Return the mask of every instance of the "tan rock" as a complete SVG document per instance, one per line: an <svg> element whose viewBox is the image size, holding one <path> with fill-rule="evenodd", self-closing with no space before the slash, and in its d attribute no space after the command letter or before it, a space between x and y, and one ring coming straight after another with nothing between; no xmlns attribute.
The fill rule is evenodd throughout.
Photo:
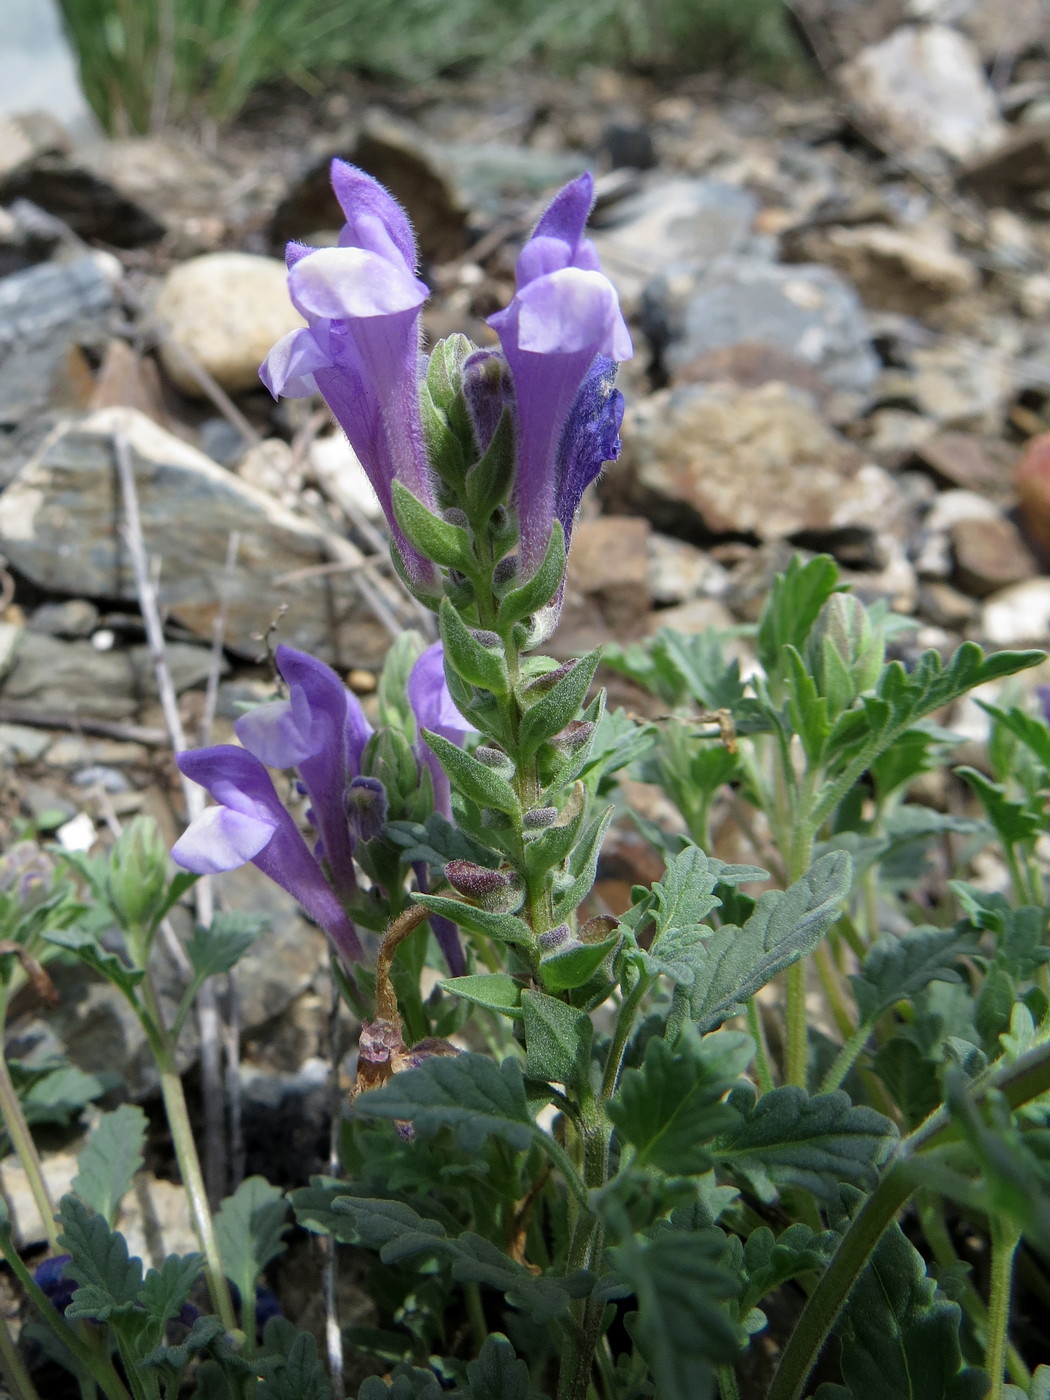
<svg viewBox="0 0 1050 1400"><path fill-rule="evenodd" d="M967 593L977 597L983 597L1005 587L1035 577L1038 573L1038 565L1013 522L1004 517L987 520L965 519L957 522L950 531L958 582Z"/></svg>
<svg viewBox="0 0 1050 1400"><path fill-rule="evenodd" d="M875 309L910 314L976 290L980 280L975 266L954 251L949 235L936 225L909 231L874 223L856 227L834 227L807 241L807 252L813 259L832 265L853 282L867 306Z"/></svg>
<svg viewBox="0 0 1050 1400"><path fill-rule="evenodd" d="M230 393L258 387L258 366L277 340L305 323L288 298L286 266L279 260L238 252L208 253L176 266L166 277L153 308L153 316L165 337L160 346L160 357L166 373L187 395L200 396L202 391L180 351L185 352Z"/></svg>
<svg viewBox="0 0 1050 1400"><path fill-rule="evenodd" d="M1042 433L1029 441L1015 470L1014 483L1024 524L1032 540L1043 553L1050 555L1050 433Z"/></svg>

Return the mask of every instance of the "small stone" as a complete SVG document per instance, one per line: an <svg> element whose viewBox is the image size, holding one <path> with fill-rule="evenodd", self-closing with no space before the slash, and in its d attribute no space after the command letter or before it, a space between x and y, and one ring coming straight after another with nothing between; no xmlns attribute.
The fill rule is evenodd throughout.
<svg viewBox="0 0 1050 1400"><path fill-rule="evenodd" d="M1027 532L1038 548L1046 555L1050 555L1050 433L1042 433L1031 439L1026 446L1014 474L1014 484L1018 497L1021 515Z"/></svg>
<svg viewBox="0 0 1050 1400"><path fill-rule="evenodd" d="M816 413L811 399L785 385L773 383L749 391L722 384L659 391L630 410L621 460L609 470L607 492L614 497L621 493L660 527L703 539L721 535L742 535L764 540L797 537L822 540L828 547L872 539L896 520L900 507L893 481L882 469L864 462L855 448L832 432Z"/></svg>
<svg viewBox="0 0 1050 1400"><path fill-rule="evenodd" d="M1031 646L1044 646L1050 633L1050 578L1040 577L1008 587L987 599L982 610L979 626L980 635L990 643L1002 647Z"/></svg>
<svg viewBox="0 0 1050 1400"><path fill-rule="evenodd" d="M21 794L21 805L26 815L36 821L46 818L49 826L56 825L55 816L72 817L76 812L76 806L62 793L47 784L36 782L29 782L24 787Z"/></svg>
<svg viewBox="0 0 1050 1400"><path fill-rule="evenodd" d="M356 693L362 695L372 694L376 691L378 683L375 673L361 668L352 668L346 676L348 686Z"/></svg>
<svg viewBox="0 0 1050 1400"><path fill-rule="evenodd" d="M248 444L242 432L225 418L206 418L199 428L201 450L212 460L225 467L234 467L245 454Z"/></svg>
<svg viewBox="0 0 1050 1400"><path fill-rule="evenodd" d="M613 515L578 522L572 537L563 609L555 644L560 655L589 648L611 637L627 639L641 634L649 610L648 573L648 542L652 527L646 519Z"/></svg>
<svg viewBox="0 0 1050 1400"><path fill-rule="evenodd" d="M1023 124L1005 133L999 143L970 162L959 175L960 186L968 192L977 195L991 205L1006 205L1040 195L1050 186L1050 123Z"/></svg>
<svg viewBox="0 0 1050 1400"><path fill-rule="evenodd" d="M874 385L879 369L865 312L855 291L832 269L816 265L781 266L760 258L720 257L700 267L673 267L653 278L646 286L643 307L643 325L657 356L675 380L691 378L693 365L715 352L745 345L778 351L818 377L829 388L864 398Z"/></svg>
<svg viewBox="0 0 1050 1400"><path fill-rule="evenodd" d="M38 729L23 725L0 723L0 757L20 762L34 762L41 758L51 742L51 736L46 730Z"/></svg>
<svg viewBox="0 0 1050 1400"><path fill-rule="evenodd" d="M943 24L901 26L881 42L862 50L838 72L840 86L862 113L899 151L922 158L932 147L959 161L970 158L992 146L1004 130L993 91L982 68L980 55L973 43L956 30Z"/></svg>
<svg viewBox="0 0 1050 1400"><path fill-rule="evenodd" d="M708 554L683 540L654 532L649 538L649 588L653 602L660 607L686 602L699 596L717 598L725 594L729 585L728 571Z"/></svg>
<svg viewBox="0 0 1050 1400"><path fill-rule="evenodd" d="M96 627L99 616L98 608L88 599L69 599L61 602L43 604L34 610L29 619L27 625L29 631L48 635L75 639L88 637Z"/></svg>
<svg viewBox="0 0 1050 1400"><path fill-rule="evenodd" d="M929 581L920 588L918 604L921 614L927 621L935 626L957 631L966 627L976 614L976 605L973 599L947 583L936 581Z"/></svg>
<svg viewBox="0 0 1050 1400"><path fill-rule="evenodd" d="M878 224L855 227L835 227L810 236L804 248L810 259L833 266L853 283L868 308L914 314L975 291L980 278L974 265L954 251L949 234L937 225L905 230Z"/></svg>
<svg viewBox="0 0 1050 1400"><path fill-rule="evenodd" d="M1038 573L1038 567L1015 525L1003 516L986 520L964 519L956 522L950 532L955 558L957 579L963 590L977 597L984 597L1002 588L1035 577Z"/></svg>
<svg viewBox="0 0 1050 1400"><path fill-rule="evenodd" d="M732 614L722 601L711 598L694 598L677 606L653 612L650 618L650 630L654 632L666 627L682 633L693 635L709 631L729 631L737 625Z"/></svg>
<svg viewBox="0 0 1050 1400"><path fill-rule="evenodd" d="M965 489L1004 504L1012 499L1011 477L1017 458L1016 450L1004 441L960 433L939 433L917 445L913 457L914 463L927 469L934 478L943 485Z"/></svg>
<svg viewBox="0 0 1050 1400"><path fill-rule="evenodd" d="M258 366L277 340L305 323L288 298L286 265L278 260L240 252L208 253L176 266L166 277L153 307L153 317L165 335L158 350L166 373L188 396L201 397L204 393L179 351L185 351L229 393L259 388Z"/></svg>
<svg viewBox="0 0 1050 1400"><path fill-rule="evenodd" d="M302 489L302 473L296 467L293 453L289 444L280 439L272 438L256 444L243 453L237 467L237 474L240 479L256 489L267 493L288 506L294 506Z"/></svg>
<svg viewBox="0 0 1050 1400"><path fill-rule="evenodd" d="M887 408L875 410L866 420L868 434L864 440L864 449L881 465L892 471L909 459L913 451L936 432L936 426L917 413L897 409Z"/></svg>
<svg viewBox="0 0 1050 1400"><path fill-rule="evenodd" d="M103 764L96 764L76 771L71 776L72 783L78 788L97 788L108 794L126 793L131 788L126 775L119 770Z"/></svg>
<svg viewBox="0 0 1050 1400"><path fill-rule="evenodd" d="M70 852L88 852L95 843L96 835L94 822L87 813L81 812L57 829L56 838L63 849Z"/></svg>
<svg viewBox="0 0 1050 1400"><path fill-rule="evenodd" d="M1014 372L1009 358L998 351L981 347L943 345L914 351L911 357L914 371L911 386L918 409L946 429L967 430L996 437L1003 426L1006 409L1014 391Z"/></svg>

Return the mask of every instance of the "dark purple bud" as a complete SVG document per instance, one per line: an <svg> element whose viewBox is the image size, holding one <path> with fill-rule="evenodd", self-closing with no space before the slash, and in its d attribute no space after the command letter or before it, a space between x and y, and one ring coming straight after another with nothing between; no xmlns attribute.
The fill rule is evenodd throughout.
<svg viewBox="0 0 1050 1400"><path fill-rule="evenodd" d="M475 640L482 646L486 648L494 649L503 647L502 640L498 634L492 631L481 629L472 629L472 634Z"/></svg>
<svg viewBox="0 0 1050 1400"><path fill-rule="evenodd" d="M548 956L561 950L572 942L572 934L568 924L563 923L539 935L538 941L541 952L541 957Z"/></svg>
<svg viewBox="0 0 1050 1400"><path fill-rule="evenodd" d="M510 873L485 867L464 859L454 859L445 866L445 876L451 886L458 892L471 899L480 900L503 891L508 887L511 878Z"/></svg>
<svg viewBox="0 0 1050 1400"><path fill-rule="evenodd" d="M573 720L561 731L552 737L550 742L563 752L569 754L579 751L592 737L595 727L594 722Z"/></svg>
<svg viewBox="0 0 1050 1400"><path fill-rule="evenodd" d="M469 529L469 521L465 512L458 508L452 507L442 511L442 517L446 522L460 527L464 529Z"/></svg>
<svg viewBox="0 0 1050 1400"><path fill-rule="evenodd" d="M574 658L563 663L555 668L540 675L529 682L524 688L525 696L532 697L546 694L576 667L578 661Z"/></svg>
<svg viewBox="0 0 1050 1400"><path fill-rule="evenodd" d="M604 941L617 926L618 921L615 917L608 915L596 915L586 921L580 929L579 935L580 941L584 944L596 944Z"/></svg>
<svg viewBox="0 0 1050 1400"><path fill-rule="evenodd" d="M498 596L516 585L519 574L519 560L517 555L509 555L498 562L493 572L493 586Z"/></svg>
<svg viewBox="0 0 1050 1400"><path fill-rule="evenodd" d="M351 829L356 839L365 842L378 838L383 833L388 811L388 800L384 785L377 778L360 776L351 780L346 793L346 810Z"/></svg>
<svg viewBox="0 0 1050 1400"><path fill-rule="evenodd" d="M476 759L504 777L512 778L515 770L513 762L507 754L501 750L491 746L482 745L475 749L473 755Z"/></svg>
<svg viewBox="0 0 1050 1400"><path fill-rule="evenodd" d="M541 830L549 828L556 822L558 815L558 809L552 806L531 809L524 814L523 821L524 830Z"/></svg>

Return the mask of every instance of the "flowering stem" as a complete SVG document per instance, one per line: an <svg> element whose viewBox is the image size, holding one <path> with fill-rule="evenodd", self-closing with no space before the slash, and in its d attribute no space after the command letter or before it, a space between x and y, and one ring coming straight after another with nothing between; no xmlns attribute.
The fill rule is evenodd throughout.
<svg viewBox="0 0 1050 1400"><path fill-rule="evenodd" d="M988 1314L988 1342L985 1357L985 1367L991 1378L992 1384L988 1400L1001 1400L1004 1393L1004 1375L1009 1339L1010 1306L1014 1257L1020 1238L1020 1232L1013 1223L993 1216L990 1223L992 1244L991 1259L992 1266Z"/></svg>
<svg viewBox="0 0 1050 1400"><path fill-rule="evenodd" d="M39 1400L39 1395L17 1350L5 1317L0 1313L0 1366L9 1384L13 1400Z"/></svg>
<svg viewBox="0 0 1050 1400"><path fill-rule="evenodd" d="M375 982L376 1004L376 1019L400 1027L401 1021L396 993L391 976L392 963L399 944L429 918L431 912L423 906L411 906L391 921L380 946L376 967Z"/></svg>
<svg viewBox="0 0 1050 1400"><path fill-rule="evenodd" d="M6 1131L25 1172L30 1191L40 1214L50 1249L55 1254L60 1252L54 1208L47 1185L42 1163L24 1116L5 1056L0 1058L0 1111Z"/></svg>

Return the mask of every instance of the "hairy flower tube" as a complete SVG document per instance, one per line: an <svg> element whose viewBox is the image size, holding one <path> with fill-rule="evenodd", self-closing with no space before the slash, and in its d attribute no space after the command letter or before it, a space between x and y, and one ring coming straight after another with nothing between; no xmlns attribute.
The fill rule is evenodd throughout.
<svg viewBox="0 0 1050 1400"><path fill-rule="evenodd" d="M361 773L362 756L373 731L358 701L329 666L309 655L281 645L276 652L277 667L288 688L288 698L259 706L236 721L235 730L242 746L220 745L178 754L180 771L207 789L217 804L206 809L175 844L172 854L177 863L198 874L217 873L251 862L293 896L328 935L344 962L360 961L364 951L347 909L357 892L354 852L356 841L373 835L375 814L386 815L386 795L379 781ZM459 745L471 728L456 710L445 686L440 643L435 644L419 657L409 676L408 693L418 726L432 729ZM294 769L309 803L308 817L318 836L312 851L278 794L268 769ZM428 746L418 736L413 750L421 771L434 772L437 764ZM434 805L449 811L447 780Z"/></svg>
<svg viewBox="0 0 1050 1400"><path fill-rule="evenodd" d="M425 505L434 506L434 486L423 442L418 395L421 306L429 294L427 286L416 277L417 250L411 225L398 202L369 175L337 159L332 164L332 185L347 220L335 248L312 249L294 242L287 247L290 299L309 324L285 336L269 354L259 373L274 396L304 397L320 391L355 450L385 513L411 583L422 589L434 589L437 577L434 567L403 536L392 509L391 488L397 478Z"/></svg>

